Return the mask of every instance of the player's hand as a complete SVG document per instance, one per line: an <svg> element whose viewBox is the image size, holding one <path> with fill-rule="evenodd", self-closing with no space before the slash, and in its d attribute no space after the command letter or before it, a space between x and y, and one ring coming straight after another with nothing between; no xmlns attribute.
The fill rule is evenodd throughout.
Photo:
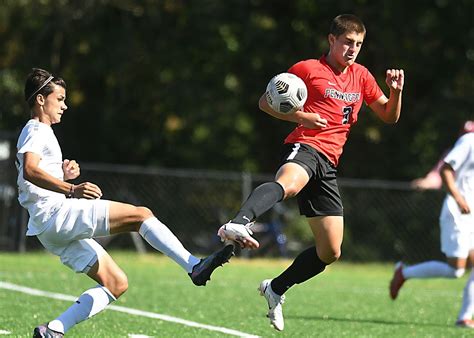
<svg viewBox="0 0 474 338"><path fill-rule="evenodd" d="M85 182L74 186L74 194L73 194L75 198L96 199L98 199L102 197L102 192L100 188L96 185L92 183L88 182Z"/></svg>
<svg viewBox="0 0 474 338"><path fill-rule="evenodd" d="M419 190L434 189L440 189L441 185L440 178L438 174L432 173L430 173L424 177L415 179L416 180L411 181L411 187L412 187Z"/></svg>
<svg viewBox="0 0 474 338"><path fill-rule="evenodd" d="M74 160L70 160L66 159L63 162L62 167L64 175L64 180L69 180L77 178L80 174L80 167L78 163Z"/></svg>
<svg viewBox="0 0 474 338"><path fill-rule="evenodd" d="M296 111L294 114L298 123L309 129L321 129L326 127L327 125L327 120L321 117L319 114L315 113L309 113L301 111Z"/></svg>
<svg viewBox="0 0 474 338"><path fill-rule="evenodd" d="M389 88L392 90L402 91L403 90L404 82L404 70L402 69L388 69L386 72L386 82Z"/></svg>
<svg viewBox="0 0 474 338"><path fill-rule="evenodd" d="M469 214L471 212L468 204L464 198L460 198L459 200L456 200L456 204L457 203L460 210L462 214Z"/></svg>

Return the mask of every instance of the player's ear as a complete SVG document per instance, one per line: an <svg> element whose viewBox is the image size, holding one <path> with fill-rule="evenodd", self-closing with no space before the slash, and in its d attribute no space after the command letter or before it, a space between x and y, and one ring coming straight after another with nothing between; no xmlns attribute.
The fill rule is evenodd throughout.
<svg viewBox="0 0 474 338"><path fill-rule="evenodd" d="M38 104L40 105L44 105L45 101L45 97L41 94L37 94L35 99Z"/></svg>
<svg viewBox="0 0 474 338"><path fill-rule="evenodd" d="M336 37L332 34L328 34L328 41L330 46L332 46L334 43L336 39Z"/></svg>

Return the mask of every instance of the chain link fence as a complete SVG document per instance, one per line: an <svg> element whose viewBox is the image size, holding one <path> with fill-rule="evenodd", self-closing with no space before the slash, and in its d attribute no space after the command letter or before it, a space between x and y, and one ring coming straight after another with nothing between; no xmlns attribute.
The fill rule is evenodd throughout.
<svg viewBox="0 0 474 338"><path fill-rule="evenodd" d="M81 163L81 182L88 181L98 184L104 193L103 198L149 207L161 221L168 225L188 249L193 253L206 254L221 246L216 233L218 227L232 218L252 189L265 181L273 179L273 175L257 175L246 173L152 168L104 164ZM419 191L412 189L408 182L394 182L340 178L339 183L345 209L345 227L342 260L373 262L402 260L410 262L442 257L439 248L439 234L438 217L444 195L442 191L429 190ZM291 257L313 243L311 232L304 217L300 216L295 198L279 204L260 218L257 223L255 236L260 240L262 247L254 251L245 251L238 253L250 257L258 256ZM41 248L36 238L25 238L27 213L18 205L16 191L16 170L14 166L14 140L12 134L0 134L0 250L25 251ZM143 251L149 248L139 237L121 234L99 240L109 248L128 248Z"/></svg>

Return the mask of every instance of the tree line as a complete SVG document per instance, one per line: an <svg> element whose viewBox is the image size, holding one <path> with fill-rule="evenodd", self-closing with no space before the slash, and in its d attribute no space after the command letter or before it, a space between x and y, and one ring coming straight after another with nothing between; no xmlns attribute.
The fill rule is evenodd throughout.
<svg viewBox="0 0 474 338"><path fill-rule="evenodd" d="M331 19L340 13L354 13L364 20L368 33L358 60L370 69L387 95L389 91L384 83L385 69L395 67L404 69L406 76L402 117L396 126L384 125L365 108L360 112L359 121L353 128L341 160L340 176L405 180L422 175L434 165L443 151L454 144L463 120L473 119L474 31L472 27L474 6L471 0L461 0L368 2L364 0L319 1L209 0L198 1L66 0L5 0L0 3L0 40L4 46L0 52L0 130L19 131L29 116L23 97L24 79L33 67L45 68L66 80L68 110L55 131L62 143L64 156L82 161L133 164L151 166L225 170L246 170L254 172L273 172L279 162L280 144L294 125L273 119L258 109L257 102L270 78L300 60L320 57L327 49L327 34Z"/></svg>

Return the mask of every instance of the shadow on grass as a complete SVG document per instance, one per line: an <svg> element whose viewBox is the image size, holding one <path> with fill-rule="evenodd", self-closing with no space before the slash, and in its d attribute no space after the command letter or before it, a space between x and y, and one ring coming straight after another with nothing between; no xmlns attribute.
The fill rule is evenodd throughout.
<svg viewBox="0 0 474 338"><path fill-rule="evenodd" d="M420 326L431 327L454 328L454 321L452 325L443 324L435 323L427 323L408 321L399 320L393 321L380 319L372 319L350 318L335 317L321 316L312 316L290 315L285 315L285 319L298 319L305 320L322 321L345 322L355 323L354 322L360 323L377 324L403 326L414 326L412 325Z"/></svg>

